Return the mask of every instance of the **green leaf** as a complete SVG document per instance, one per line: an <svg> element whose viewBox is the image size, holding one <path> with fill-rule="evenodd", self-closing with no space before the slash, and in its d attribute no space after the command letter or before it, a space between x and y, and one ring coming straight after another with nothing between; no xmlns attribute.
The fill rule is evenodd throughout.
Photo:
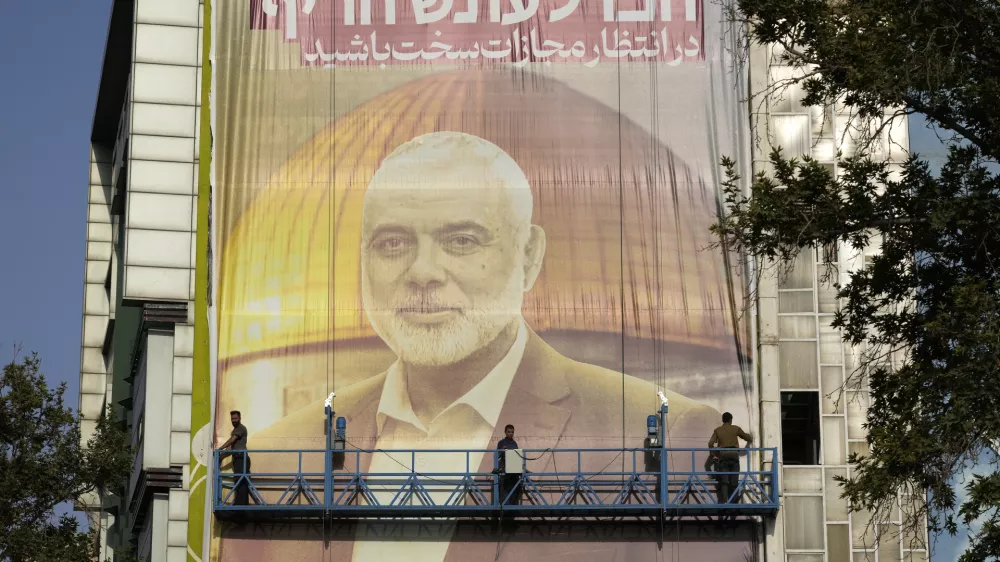
<svg viewBox="0 0 1000 562"><path fill-rule="evenodd" d="M133 452L128 445L128 436L103 416L85 448L81 446L80 420L74 412L64 404L65 383L51 389L42 374L38 357L34 354L6 364L0 376L0 511L0 561L91 562L97 554L98 541L95 532L79 531L76 519L66 515L57 518L54 511L59 504L78 501L87 493L120 491L131 468Z"/></svg>

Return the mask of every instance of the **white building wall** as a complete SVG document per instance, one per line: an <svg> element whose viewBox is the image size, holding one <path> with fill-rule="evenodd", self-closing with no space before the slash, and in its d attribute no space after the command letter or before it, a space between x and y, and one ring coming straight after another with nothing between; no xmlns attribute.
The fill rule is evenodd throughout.
<svg viewBox="0 0 1000 562"><path fill-rule="evenodd" d="M864 255L876 254L878 247L855 250L841 246L833 264L836 274L824 282L824 251L804 250L787 277L779 277L775 268L769 268L758 286L757 310L762 447L781 446L781 391L815 392L819 395L820 433L819 464L810 466L781 466L781 511L776 519L766 524L765 556L768 562L852 562L926 561L927 551L904 549L899 536L899 513L874 536L869 529L870 519L863 514L850 514L835 477L848 475L847 458L851 452L867 453L863 426L869 401L867 389L841 394L841 388L854 369L854 350L842 343L841 334L830 325L838 305L834 282L848 282L849 273L862 265ZM837 149L850 156L855 149L848 125L851 121L844 107L803 108L801 87L793 86L751 100L754 172L770 172L768 158L772 147L782 147L785 157L811 156L837 174L835 160ZM751 92L758 95L799 71L779 64L773 47L757 47L751 50ZM886 128L889 136L875 156L901 163L906 157L908 139L905 120Z"/></svg>
<svg viewBox="0 0 1000 562"><path fill-rule="evenodd" d="M199 143L198 132L201 81L203 6L198 0L136 0L131 95L129 182L125 216L126 234L123 296L132 301L188 301L188 323L175 325L172 335L156 335L158 352L152 353L154 334L150 332L146 404L147 434L143 448L147 467L182 466L184 487L158 499L150 520L154 528L153 549L170 562L186 560L193 349L193 310ZM151 431L155 431L156 447L152 447ZM155 427L150 424L155 417L160 421Z"/></svg>
<svg viewBox="0 0 1000 562"><path fill-rule="evenodd" d="M133 431L138 432L133 437L133 443L141 443L138 449L137 460L130 483L130 490L135 491L139 470L181 466L184 471L184 488L163 494L156 494L148 509L140 536L140 549L147 549L144 560L186 561L188 455L180 458L178 449L188 452L189 434L173 430L190 425L190 411L177 410L176 404L190 398L190 392L183 394L183 384L185 372L190 387L190 352L193 330L191 326L179 325L171 329L151 329L147 332L133 386L134 398L132 416ZM175 392L180 382L182 393ZM186 352L189 357L175 357Z"/></svg>
<svg viewBox="0 0 1000 562"><path fill-rule="evenodd" d="M148 562L166 562L170 559L168 553L167 539L169 507L169 499L167 494L156 494L152 499L150 506L150 516L147 524L150 529L150 551Z"/></svg>
<svg viewBox="0 0 1000 562"><path fill-rule="evenodd" d="M140 444L135 473L144 468L182 467L185 488L158 495L150 506L139 544L146 560L185 560L193 349L193 312L198 163L198 124L200 105L203 5L199 0L135 0L131 73L120 125L120 140L128 138L123 216L112 216L115 157L126 144L120 141L114 149L93 148L90 157L86 271L81 352L80 407L83 417L83 440L87 439L110 394L109 358L102 351L110 348L109 321L115 319L114 303L119 285L128 304L139 306L144 302L188 302L188 321L171 328L150 330L140 360L141 395L134 398L133 424L142 421L141 435L132 436ZM124 221L122 254L116 257L117 220ZM123 275L118 279L118 257L123 261Z"/></svg>
<svg viewBox="0 0 1000 562"><path fill-rule="evenodd" d="M131 97L129 182L126 209L126 229L124 299L188 301L194 298L194 248L196 224L198 161L198 118L200 99L202 8L197 0L136 0Z"/></svg>
<svg viewBox="0 0 1000 562"><path fill-rule="evenodd" d="M193 362L194 330L192 325L175 325L173 341L173 360L171 386L170 464L183 467L183 489L171 491L169 496L168 562L185 562L187 549L188 499L190 483L191 419L191 401L193 378Z"/></svg>
<svg viewBox="0 0 1000 562"><path fill-rule="evenodd" d="M145 358L144 411L143 468L169 468L172 464L170 459L171 397L173 365L173 333L169 331L151 330L147 334Z"/></svg>
<svg viewBox="0 0 1000 562"><path fill-rule="evenodd" d="M90 151L84 298L82 320L82 327L79 410L83 419L81 426L81 437L84 444L91 437L97 420L105 405L107 381L107 368L103 351L111 312L111 296L106 286L109 279L109 269L112 258L112 217L111 213L113 156L110 151L94 146Z"/></svg>

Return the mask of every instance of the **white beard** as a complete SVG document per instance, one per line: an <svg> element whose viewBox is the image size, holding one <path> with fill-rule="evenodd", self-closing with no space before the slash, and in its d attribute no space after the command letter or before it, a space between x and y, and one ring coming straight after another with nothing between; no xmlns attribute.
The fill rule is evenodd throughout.
<svg viewBox="0 0 1000 562"><path fill-rule="evenodd" d="M374 308L369 283L362 279L362 295L364 307L373 329L396 354L401 361L415 365L437 367L453 364L463 360L493 342L504 328L520 316L523 299L523 273L516 267L502 293L491 303L475 303L456 318L438 325L424 325L411 323L396 314L397 303L406 299L398 298L392 303L379 309Z"/></svg>

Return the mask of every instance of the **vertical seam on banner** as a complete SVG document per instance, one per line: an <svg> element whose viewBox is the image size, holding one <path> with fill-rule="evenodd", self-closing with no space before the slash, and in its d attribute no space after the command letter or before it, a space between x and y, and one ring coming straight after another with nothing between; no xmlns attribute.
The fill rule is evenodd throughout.
<svg viewBox="0 0 1000 562"><path fill-rule="evenodd" d="M621 352L621 406L622 430L621 435L622 449L625 448L626 415L625 408L625 357L626 353L625 338L625 245L624 237L625 227L623 166L622 143L622 105L621 58L619 57L616 63L618 106L617 110L618 124L619 180L619 208L620 250L619 254L620 260L620 292ZM616 30L619 37L621 34L619 18L616 17ZM624 472L625 459L623 454L622 459L622 472Z"/></svg>
<svg viewBox="0 0 1000 562"><path fill-rule="evenodd" d="M190 562L198 562L211 555L212 535L211 530L214 514L210 511L212 497L208 492L215 472L213 458L209 450L214 448L214 425L212 417L211 361L211 325L209 321L209 303L213 270L211 266L212 244L210 227L212 166L211 89L212 81L211 48L211 0L204 0L202 30L201 90L197 93L201 105L196 126L201 132L198 148L199 168L196 197L197 211L195 226L195 284L193 328L191 433L189 438L188 527L185 557ZM199 447L205 456L204 475L196 480L196 472L201 464L194 448ZM196 442L195 438L200 433L206 436L207 443Z"/></svg>
<svg viewBox="0 0 1000 562"><path fill-rule="evenodd" d="M336 215L337 187L338 137L335 125L331 133L331 179L329 183L333 193L330 198L329 235L330 243L328 248L331 264L328 285L328 308L327 317L330 339L327 356L327 372L324 378L327 385L326 396L330 394L336 386L336 321L337 314L336 289L336 275L337 265L336 260L337 226L334 221ZM335 64L332 70L329 111L333 123L337 123L336 104L338 68ZM330 526L325 524L323 529L324 541L323 560L327 560L330 543L332 539L334 522L330 520ZM331 9L332 44L337 46L336 7ZM335 416L335 405L331 401L331 413ZM327 504L331 504L331 498L324 498ZM325 494L332 494L332 490L325 490ZM327 421L327 432L332 430ZM328 555L332 561L332 552ZM344 205L347 197L340 204Z"/></svg>
<svg viewBox="0 0 1000 562"><path fill-rule="evenodd" d="M661 144L659 132L659 110L657 82L657 63L654 59L647 64L650 71L650 101L652 120L651 126L652 132L651 145L654 161L654 166L651 172L647 170L646 176L651 182L647 189L650 200L652 231L651 242L653 247L654 287L655 293L650 300L650 305L653 309L650 315L650 329L653 342L659 342L663 336L662 321L662 289L664 285L660 260L661 243L660 245L661 217L657 185L661 170L660 153ZM664 362L662 358L662 344L654 343L653 353L654 367L654 378L658 391L664 389L666 385ZM654 34L654 25L651 21L649 31Z"/></svg>

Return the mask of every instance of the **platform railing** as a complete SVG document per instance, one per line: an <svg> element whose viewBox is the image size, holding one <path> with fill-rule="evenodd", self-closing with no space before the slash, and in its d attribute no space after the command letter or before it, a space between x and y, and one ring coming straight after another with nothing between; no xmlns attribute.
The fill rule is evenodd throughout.
<svg viewBox="0 0 1000 562"><path fill-rule="evenodd" d="M243 513L261 518L328 517L336 518L413 517L580 516L670 516L727 514L752 516L774 514L778 508L777 449L739 449L741 468L739 472L719 472L705 468L707 457L722 450L698 449L521 449L521 474L503 474L497 469L499 457L496 450L260 450L215 452L215 512L221 516ZM233 474L227 466L220 470L220 462L233 453L249 455L251 467L249 473ZM718 484L727 476L734 476L736 487L723 498ZM247 503L237 502L241 486Z"/></svg>

